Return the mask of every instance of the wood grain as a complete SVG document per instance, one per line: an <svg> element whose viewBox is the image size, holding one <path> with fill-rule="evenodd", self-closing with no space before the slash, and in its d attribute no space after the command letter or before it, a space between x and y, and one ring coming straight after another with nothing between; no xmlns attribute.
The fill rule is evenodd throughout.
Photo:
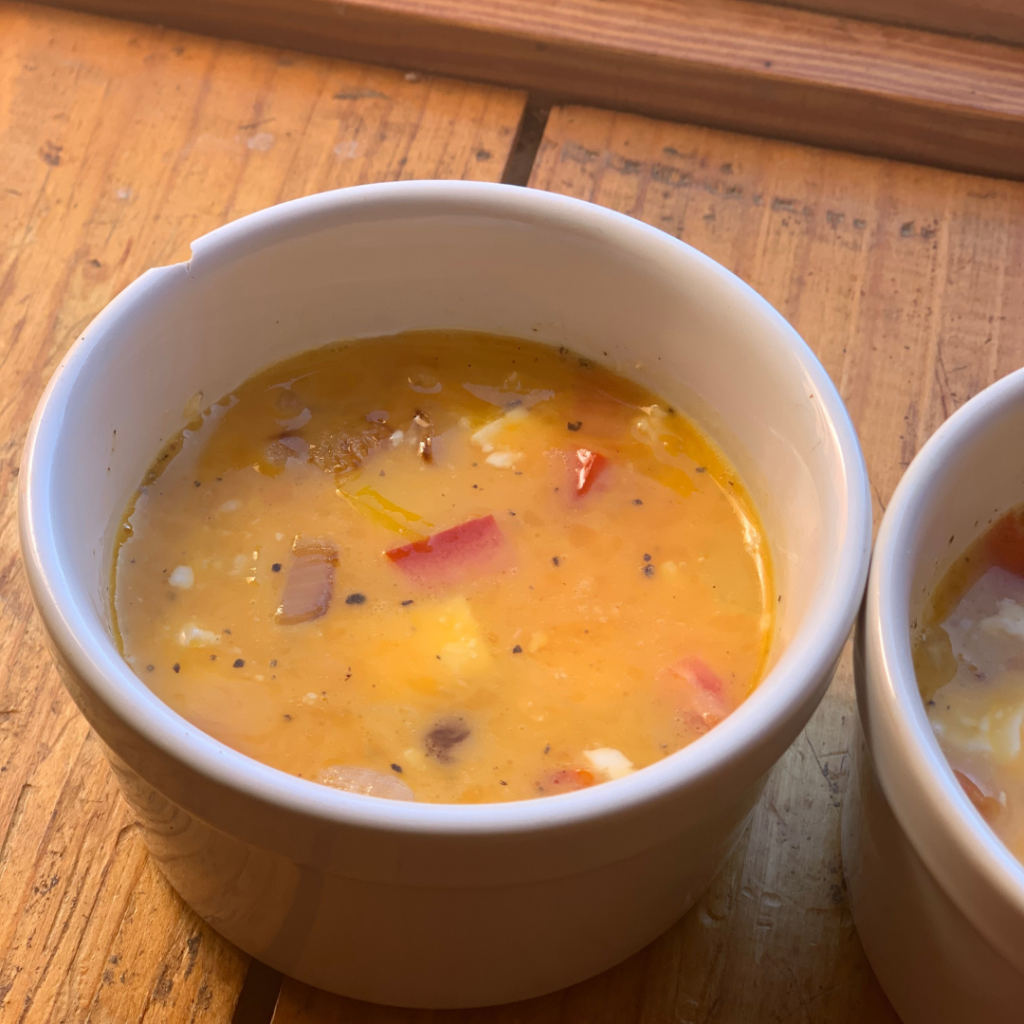
<svg viewBox="0 0 1024 1024"><path fill-rule="evenodd" d="M1024 50L738 0L54 0L61 5L169 24L230 38L241 38L524 87L568 100L1014 178L1024 177Z"/></svg>
<svg viewBox="0 0 1024 1024"><path fill-rule="evenodd" d="M866 18L888 23L1014 44L1024 44L1024 8L1018 0L767 0L784 5L856 18Z"/></svg>
<svg viewBox="0 0 1024 1024"><path fill-rule="evenodd" d="M919 446L953 410L996 378L1024 364L1024 186L590 109L556 108L550 117L530 184L607 205L649 222L695 245L745 278L783 312L812 345L840 389L861 435L873 485L876 525L899 478ZM630 961L583 985L533 1002L472 1013L416 1013L366 1006L285 981L274 1024L571 1024L580 1021L620 1024L806 1022L810 1024L895 1024L895 1017L866 963L846 902L839 847L839 806L846 782L851 724L855 710L848 653L822 706L775 770L743 844L699 904L683 921Z"/></svg>
<svg viewBox="0 0 1024 1024"><path fill-rule="evenodd" d="M19 459L29 419L46 380L70 343L100 308L145 268L188 256L188 241L225 221L266 205L315 191L368 181L421 177L500 178L522 113L522 94L192 36L37 7L0 3L0 494L0 923L0 1019L6 1021L163 1021L228 1022L247 966L243 956L193 916L152 867L94 738L59 685L31 606L17 550L15 503Z"/></svg>

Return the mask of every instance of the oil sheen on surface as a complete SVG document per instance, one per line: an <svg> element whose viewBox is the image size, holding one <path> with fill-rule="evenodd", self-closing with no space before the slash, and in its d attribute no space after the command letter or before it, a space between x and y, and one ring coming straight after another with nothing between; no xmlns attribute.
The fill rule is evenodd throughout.
<svg viewBox="0 0 1024 1024"><path fill-rule="evenodd" d="M370 795L438 802L499 802L556 794L626 775L687 745L731 712L756 687L767 659L774 607L766 542L750 500L729 465L689 421L647 390L575 353L525 341L459 332L422 332L319 349L268 368L201 413L162 451L127 512L114 568L114 611L124 657L137 673L174 710L225 744L289 773Z"/></svg>
<svg viewBox="0 0 1024 1024"><path fill-rule="evenodd" d="M918 682L932 728L957 777L972 802L1017 857L1024 860L1024 756L1021 749L1021 731L1024 720L1024 508L1003 517L954 564L938 586L914 636L914 661Z"/></svg>

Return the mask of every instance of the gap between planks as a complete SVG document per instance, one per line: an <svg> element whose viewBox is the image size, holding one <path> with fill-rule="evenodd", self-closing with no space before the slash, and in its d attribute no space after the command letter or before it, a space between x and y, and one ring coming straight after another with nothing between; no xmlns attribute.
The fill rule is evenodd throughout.
<svg viewBox="0 0 1024 1024"><path fill-rule="evenodd" d="M136 19L222 36L524 88L581 103L1010 178L1024 178L1024 49L742 0L268 0L52 0L59 6Z"/></svg>

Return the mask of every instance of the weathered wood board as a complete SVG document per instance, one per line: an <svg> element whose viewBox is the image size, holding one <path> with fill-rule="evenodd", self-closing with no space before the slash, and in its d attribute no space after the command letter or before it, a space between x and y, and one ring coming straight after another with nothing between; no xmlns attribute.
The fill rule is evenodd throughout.
<svg viewBox="0 0 1024 1024"><path fill-rule="evenodd" d="M295 196L346 185L397 178L440 177L500 179L525 105L519 93L216 40L26 5L0 3L0 679L0 1018L4 1021L163 1021L228 1022L248 961L185 908L150 863L96 742L59 684L33 613L18 553L15 506L19 460L29 419L46 381L77 334L118 291L148 267L188 257L190 240L229 219Z"/></svg>

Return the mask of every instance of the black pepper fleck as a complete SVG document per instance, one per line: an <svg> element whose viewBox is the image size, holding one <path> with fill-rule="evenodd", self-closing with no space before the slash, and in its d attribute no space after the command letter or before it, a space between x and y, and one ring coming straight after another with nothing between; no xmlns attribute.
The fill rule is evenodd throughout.
<svg viewBox="0 0 1024 1024"><path fill-rule="evenodd" d="M361 593L351 593L346 598L346 605L361 605L365 603L366 597Z"/></svg>
<svg viewBox="0 0 1024 1024"><path fill-rule="evenodd" d="M233 663L233 668L241 668L245 666L245 662L242 658L237 658Z"/></svg>
<svg viewBox="0 0 1024 1024"><path fill-rule="evenodd" d="M403 773L403 769L400 765L396 763L392 763L390 766L392 770L399 774Z"/></svg>
<svg viewBox="0 0 1024 1024"><path fill-rule="evenodd" d="M197 480L194 481L194 486L198 488L199 487L201 486L201 482Z"/></svg>
<svg viewBox="0 0 1024 1024"><path fill-rule="evenodd" d="M551 560L553 565L556 567L560 567L560 558L557 556L553 556Z"/></svg>
<svg viewBox="0 0 1024 1024"><path fill-rule="evenodd" d="M178 673L180 673L180 663L175 663L172 667L173 671L177 674Z"/></svg>
<svg viewBox="0 0 1024 1024"><path fill-rule="evenodd" d="M701 466L695 467L695 471L699 473L704 473L707 471L707 467Z"/></svg>
<svg viewBox="0 0 1024 1024"><path fill-rule="evenodd" d="M571 431L575 432L580 430L582 426L582 421L578 421L574 423L572 422L567 422L567 428Z"/></svg>
<svg viewBox="0 0 1024 1024"><path fill-rule="evenodd" d="M292 715L287 713L286 712L283 716L283 717L285 721L292 721Z"/></svg>
<svg viewBox="0 0 1024 1024"><path fill-rule="evenodd" d="M272 659L269 663L269 667L273 668L277 667L278 661L277 663L277 659Z"/></svg>
<svg viewBox="0 0 1024 1024"><path fill-rule="evenodd" d="M648 553L644 553L643 558L644 562L650 562L651 560L651 555Z"/></svg>
<svg viewBox="0 0 1024 1024"><path fill-rule="evenodd" d="M550 753L551 748L550 744L546 744L545 748L544 748L543 752L545 755L549 753Z"/></svg>
<svg viewBox="0 0 1024 1024"><path fill-rule="evenodd" d="M647 564L643 566L643 572L645 576L652 577L655 572L655 567L651 564Z"/></svg>
<svg viewBox="0 0 1024 1024"><path fill-rule="evenodd" d="M512 654L517 654L522 653L522 647L517 644L512 649Z"/></svg>
<svg viewBox="0 0 1024 1024"><path fill-rule="evenodd" d="M413 599L402 600L401 605L404 607L411 605L415 602L414 601Z"/></svg>
<svg viewBox="0 0 1024 1024"><path fill-rule="evenodd" d="M146 671L150 672L154 671L155 666L149 663L146 667Z"/></svg>
<svg viewBox="0 0 1024 1024"><path fill-rule="evenodd" d="M633 499L632 503L637 506L642 505L643 503L642 499L636 498L638 499Z"/></svg>
<svg viewBox="0 0 1024 1024"><path fill-rule="evenodd" d="M276 573L281 571L282 567L282 563L273 563L271 567L272 571Z"/></svg>

